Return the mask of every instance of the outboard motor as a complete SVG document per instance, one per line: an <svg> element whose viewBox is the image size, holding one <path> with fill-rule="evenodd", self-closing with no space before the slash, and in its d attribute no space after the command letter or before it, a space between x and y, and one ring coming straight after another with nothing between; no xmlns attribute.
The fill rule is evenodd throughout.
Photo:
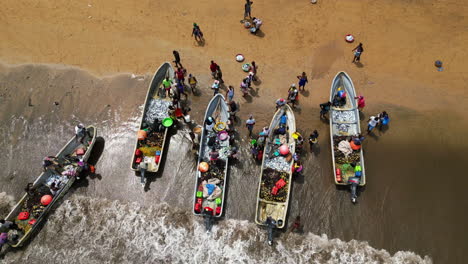
<svg viewBox="0 0 468 264"><path fill-rule="evenodd" d="M351 201L354 203L358 202L357 201L357 187L360 183L360 178L356 177L352 177L348 179L348 184L350 185L351 191Z"/></svg>
<svg viewBox="0 0 468 264"><path fill-rule="evenodd" d="M214 222L213 213L214 212L205 209L203 212L204 217L205 227L207 232L211 232L212 227Z"/></svg>
<svg viewBox="0 0 468 264"><path fill-rule="evenodd" d="M273 244L274 232L275 227L276 229L276 222L273 218L269 217L268 217L266 221L266 223L268 230L268 241L267 241L270 246L274 245Z"/></svg>

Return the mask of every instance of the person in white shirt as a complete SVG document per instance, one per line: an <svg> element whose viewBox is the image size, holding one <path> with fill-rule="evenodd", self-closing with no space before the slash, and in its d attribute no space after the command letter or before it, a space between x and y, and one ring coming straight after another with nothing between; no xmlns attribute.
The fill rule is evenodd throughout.
<svg viewBox="0 0 468 264"><path fill-rule="evenodd" d="M377 117L371 116L369 120L367 132L368 132L368 134L376 127L379 122L379 118Z"/></svg>

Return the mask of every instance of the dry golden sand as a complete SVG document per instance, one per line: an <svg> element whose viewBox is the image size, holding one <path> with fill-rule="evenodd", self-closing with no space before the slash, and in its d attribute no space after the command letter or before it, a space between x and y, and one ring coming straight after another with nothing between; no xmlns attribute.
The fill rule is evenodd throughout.
<svg viewBox="0 0 468 264"><path fill-rule="evenodd" d="M7 0L2 2L0 14L0 59L8 63L48 63L72 65L84 68L100 75L118 72L150 73L163 61L172 59L172 49L179 50L185 67L195 73L207 73L210 59L215 60L222 68L226 81L236 87L244 75L234 58L236 53L243 53L249 61L254 59L259 66L259 75L262 81L256 102L272 102L276 97L284 96L286 88L295 80L295 76L303 71L307 72L311 81L307 87L312 92L302 103L311 102L314 106L328 96L330 82L337 71L346 70L353 78L358 93L365 95L369 104L384 102L394 103L425 110L450 105L461 111L466 109L463 103L467 98L464 90L468 75L464 64L468 58L465 47L468 42L467 25L468 4L458 1L321 1L314 5L307 1L254 1L252 14L264 20L262 37L250 35L239 23L243 14L243 1L125 1L121 0L85 1L13 1ZM361 68L351 63L354 44L346 44L343 36L348 33L354 34L356 41L365 44ZM190 35L192 22L197 22L203 30L206 40L205 46L198 46ZM438 59L444 61L444 72L437 72L433 62ZM426 95L423 100L418 98L422 92Z"/></svg>

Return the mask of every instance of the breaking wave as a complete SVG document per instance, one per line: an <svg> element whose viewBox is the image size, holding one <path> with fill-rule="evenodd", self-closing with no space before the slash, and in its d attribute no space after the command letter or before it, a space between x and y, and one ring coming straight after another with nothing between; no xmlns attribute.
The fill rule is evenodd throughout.
<svg viewBox="0 0 468 264"><path fill-rule="evenodd" d="M27 260L37 263L47 263L53 260L62 263L273 263L433 263L429 257L421 257L411 252L400 251L392 256L386 251L373 248L366 242L355 241L345 242L338 239L328 239L326 235L319 236L311 233L303 235L287 232L281 234L272 247L266 244L266 231L247 221L233 220L223 220L214 226L211 233L206 232L201 218L195 217L189 212L173 208L166 204L156 205L147 208L134 203L126 203L75 195L69 200L65 200L51 216L41 231L26 248L8 253L3 261L7 264ZM4 198L5 194L0 192L0 198ZM1 210L5 209L6 205L2 203Z"/></svg>

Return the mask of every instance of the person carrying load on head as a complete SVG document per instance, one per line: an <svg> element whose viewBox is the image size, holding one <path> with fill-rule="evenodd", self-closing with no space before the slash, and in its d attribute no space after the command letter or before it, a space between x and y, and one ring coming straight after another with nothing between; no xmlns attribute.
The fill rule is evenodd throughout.
<svg viewBox="0 0 468 264"><path fill-rule="evenodd" d="M317 130L315 130L310 134L309 139L310 148L312 149L314 144L317 144L318 142L318 137L319 135Z"/></svg>

